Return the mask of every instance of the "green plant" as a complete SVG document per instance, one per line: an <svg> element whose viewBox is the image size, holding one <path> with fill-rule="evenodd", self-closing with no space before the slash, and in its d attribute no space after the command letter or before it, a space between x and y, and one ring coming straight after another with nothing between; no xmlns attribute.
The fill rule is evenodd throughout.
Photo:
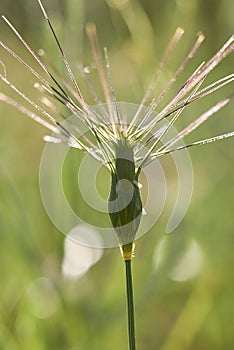
<svg viewBox="0 0 234 350"><path fill-rule="evenodd" d="M87 26L87 32L93 50L93 54L105 99L105 105L101 100L87 75L87 69L83 69L83 73L96 103L100 109L99 113L87 103L76 81L75 77L43 6L38 0L43 13L57 44L70 80L70 82L61 76L57 78L56 74L52 73L6 18L5 20L47 76L47 79L2 42L0 44L8 52L37 78L38 82L36 86L39 91L65 106L69 113L76 115L80 122L84 124L87 129L87 133L80 133L74 125L65 124L44 107L26 96L1 73L0 79L36 110L37 115L29 109L2 93L0 95L2 101L14 106L20 111L41 124L53 132L53 136L46 137L47 141L57 143L65 143L70 146L86 152L101 163L109 170L112 181L108 207L111 221L118 238L121 251L126 267L126 274L129 326L129 345L131 350L135 349L134 308L131 269L131 263L134 253L134 243L142 215L142 201L138 178L143 168L156 159L169 153L226 138L233 136L233 132L227 133L182 146L175 145L200 125L230 102L233 96L223 99L213 106L171 139L164 141L165 136L187 106L207 96L225 86L233 81L233 73L202 88L203 83L210 72L228 55L234 50L234 37L232 36L214 56L206 63L202 63L188 79L171 101L155 115L154 113L162 99L189 61L194 56L203 40L204 35L200 34L191 50L163 91L156 99L152 99L146 111L143 107L148 101L155 85L162 70L183 34L183 30L179 28L175 33L141 103L138 107L130 123L126 123L123 114L122 105L117 102L113 87L108 52L104 49L105 59L105 67L102 59L95 27L92 23ZM168 123L161 127L160 122L170 119Z"/></svg>

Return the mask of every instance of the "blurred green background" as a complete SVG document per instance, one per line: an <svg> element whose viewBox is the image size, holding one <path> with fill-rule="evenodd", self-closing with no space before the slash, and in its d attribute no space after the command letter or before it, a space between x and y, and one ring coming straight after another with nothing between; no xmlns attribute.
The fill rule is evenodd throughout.
<svg viewBox="0 0 234 350"><path fill-rule="evenodd" d="M0 350L40 350L48 349L71 350L92 350L127 349L124 268L118 249L105 250L101 259L78 278L69 278L62 273L65 255L64 237L51 223L43 207L40 196L38 176L41 155L45 144L43 140L45 129L2 102L0 108L0 243ZM234 221L233 217L234 201L234 140L231 139L191 150L195 178L193 198L184 220L172 234L164 235L175 193L169 191L165 209L153 229L137 242L134 275L136 306L137 341L139 350L232 350L234 342L234 280L232 271L234 266ZM187 1L119 0L56 0L43 1L69 58L75 67L77 59L85 65L93 64L83 25L92 20L97 24L101 47L108 46L112 67L114 84L118 100L139 103L156 66L169 40L177 26L183 27L186 32L163 76L162 84L168 78L190 47L199 30L206 34L206 40L192 64L182 76L187 76L198 63L209 58L232 34L234 18L234 2L230 0ZM63 70L59 56L36 0L1 0L0 12L9 18L36 50L43 47L50 62ZM188 138L188 142L234 130L233 107L233 102ZM7 68L7 77L24 91L37 99L37 93L32 88L35 79L1 49L0 58ZM230 86L185 111L178 128L198 116L211 105L234 90ZM2 21L0 25L0 38L29 61L34 62ZM232 54L212 74L211 81L232 72L234 61ZM168 189L176 187L173 170L166 158L162 161L168 169ZM76 178L71 169L65 185L72 195L72 185ZM11 97L16 96L1 82L0 90ZM80 155L72 151L71 160L79 161ZM77 251L77 255L85 260L85 251Z"/></svg>

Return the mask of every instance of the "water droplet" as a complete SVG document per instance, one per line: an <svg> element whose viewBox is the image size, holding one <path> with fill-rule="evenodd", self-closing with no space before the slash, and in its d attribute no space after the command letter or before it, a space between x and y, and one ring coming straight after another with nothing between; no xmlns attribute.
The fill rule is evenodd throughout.
<svg viewBox="0 0 234 350"><path fill-rule="evenodd" d="M43 49L39 49L37 52L39 56L44 56L45 55L45 51Z"/></svg>
<svg viewBox="0 0 234 350"><path fill-rule="evenodd" d="M46 134L43 138L45 142L55 143L56 144L60 144L62 142L61 139L57 138L47 135Z"/></svg>
<svg viewBox="0 0 234 350"><path fill-rule="evenodd" d="M85 68L83 69L85 74L89 74L90 72L90 67L86 66L87 67L83 67Z"/></svg>

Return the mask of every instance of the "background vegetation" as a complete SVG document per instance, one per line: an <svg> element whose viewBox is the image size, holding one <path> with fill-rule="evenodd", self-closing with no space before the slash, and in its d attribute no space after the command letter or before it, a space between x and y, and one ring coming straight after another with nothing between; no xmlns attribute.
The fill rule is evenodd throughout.
<svg viewBox="0 0 234 350"><path fill-rule="evenodd" d="M69 279L62 274L62 265L64 257L64 237L49 220L41 202L38 181L38 171L44 144L43 137L46 131L15 110L0 103L0 277L0 350L40 350L48 349L71 350L91 350L127 349L127 343L123 265L118 249L106 250L97 264L79 278ZM234 181L233 139L191 150L195 179L192 202L182 224L170 235L165 235L165 229L173 200L169 193L166 206L159 220L152 230L137 242L136 257L134 265L138 350L145 350L224 350L233 349L234 293L233 265L234 227L233 215ZM192 43L200 29L206 36L206 40L193 64L206 60L217 50L232 33L234 4L231 0L218 1L178 0L159 1L147 0L49 0L44 2L72 64L78 59L86 65L91 65L90 51L84 31L84 24L91 20L96 23L102 47L108 46L111 58L114 84L118 100L139 103L144 91L168 41L177 26L183 27L186 32L182 43L174 55L164 77L169 76ZM44 48L50 62L61 68L60 59L36 0L7 1L1 0L1 13L6 15L32 44L34 49ZM232 102L187 140L192 141L234 130L233 107ZM37 92L32 92L33 78L1 49L1 61L7 65L7 76L25 91L36 96ZM201 103L196 104L186 112L180 125L187 124L185 119L191 120L216 101L229 94L233 88L229 87ZM32 61L6 25L0 24L0 37L24 57ZM221 64L212 75L212 80L232 72L234 60L232 55ZM174 186L173 171L168 164L168 183ZM180 264L187 266L188 277L181 275ZM12 96L11 92L1 83L0 90ZM71 189L73 176L64 184ZM80 155L71 154L75 161Z"/></svg>

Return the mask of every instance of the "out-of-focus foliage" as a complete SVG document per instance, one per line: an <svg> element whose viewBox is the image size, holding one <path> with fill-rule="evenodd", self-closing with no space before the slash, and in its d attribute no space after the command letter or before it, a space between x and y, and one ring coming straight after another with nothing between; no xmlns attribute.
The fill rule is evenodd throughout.
<svg viewBox="0 0 234 350"><path fill-rule="evenodd" d="M0 350L41 350L48 349L71 350L91 350L127 349L124 277L123 265L118 249L107 250L100 261L78 279L71 280L63 277L62 266L64 251L64 238L56 229L47 217L40 198L38 179L39 164L44 145L42 140L45 130L15 110L1 103L0 110L0 287ZM234 296L233 264L234 227L233 212L234 184L234 163L233 139L195 149L191 153L195 176L194 195L189 209L181 225L170 236L164 234L172 198L168 197L168 205L154 228L137 242L134 270L138 350L216 350L233 348ZM189 1L117 0L56 0L43 1L65 49L75 68L78 60L87 65L93 64L83 25L91 20L97 24L101 47L108 46L113 74L113 80L118 100L139 103L144 91L168 41L177 26L183 27L186 31L184 40L176 52L164 77L167 78L187 51L200 29L207 37L189 72L202 60L207 60L225 41L233 29L234 2L230 0ZM1 0L0 12L8 17L31 43L34 49L44 48L49 62L63 70L59 56L36 0L7 1ZM189 137L191 141L234 130L233 104L231 104ZM6 66L6 76L24 91L37 97L37 91L32 92L33 78L1 49L0 59ZM231 89L227 88L203 102L195 105L185 113L181 125L187 124L184 119L192 120L206 109L206 102L210 105L230 93ZM3 22L0 26L0 37L24 57L32 60ZM213 80L232 71L234 60L230 56L212 74ZM65 186L75 204L78 200L72 197L72 183L77 181L72 170ZM168 180L173 185L173 170L168 165ZM12 92L0 83L0 91L12 96ZM80 155L72 151L71 158L76 162ZM190 275L185 268L191 265L193 269Z"/></svg>

